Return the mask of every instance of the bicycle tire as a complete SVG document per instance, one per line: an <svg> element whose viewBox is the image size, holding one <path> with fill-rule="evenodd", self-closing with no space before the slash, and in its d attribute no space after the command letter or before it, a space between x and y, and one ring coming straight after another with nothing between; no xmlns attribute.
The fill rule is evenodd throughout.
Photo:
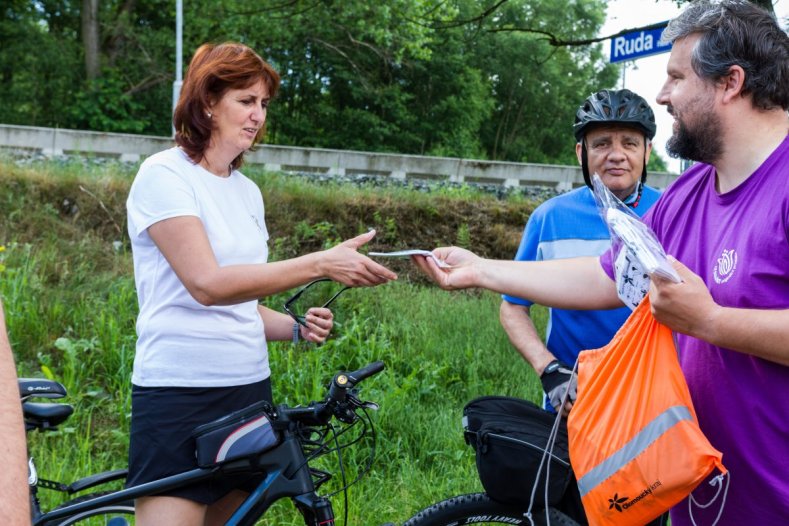
<svg viewBox="0 0 789 526"><path fill-rule="evenodd" d="M128 525L134 525L134 500L129 500L116 504L102 506L98 508L81 512L70 517L46 522L45 526L68 526L76 524L83 526L111 526L125 524L118 519L124 519ZM78 497L62 504L55 509L61 509L71 505L94 499L98 497L112 493L109 490L105 492L97 492ZM114 524L109 524L112 519L116 519Z"/></svg>
<svg viewBox="0 0 789 526"><path fill-rule="evenodd" d="M503 504L493 500L484 493L475 493L456 496L434 504L424 509L405 522L403 526L457 526L467 524L483 525L488 524L504 524L533 526L579 526L577 522L558 510L550 508L547 523L544 510L533 510L531 522L526 515L526 507L522 507Z"/></svg>

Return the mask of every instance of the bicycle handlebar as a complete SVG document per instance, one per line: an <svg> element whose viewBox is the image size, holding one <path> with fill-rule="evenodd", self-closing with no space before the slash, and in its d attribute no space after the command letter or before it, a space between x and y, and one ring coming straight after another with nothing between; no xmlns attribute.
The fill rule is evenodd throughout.
<svg viewBox="0 0 789 526"><path fill-rule="evenodd" d="M324 425L334 416L346 422L355 416L354 410L349 410L349 405L362 406L349 392L363 380L384 370L385 366L382 361L376 361L352 372L340 372L335 375L331 382L327 396L322 402L313 402L307 407L297 407L291 408L283 405L278 407L279 417L286 421L293 421L310 425Z"/></svg>
<svg viewBox="0 0 789 526"><path fill-rule="evenodd" d="M342 402L345 400L348 391L365 379L384 370L384 363L381 361L376 361L358 370L348 373L340 373L336 374L331 383L329 390L327 401Z"/></svg>
<svg viewBox="0 0 789 526"><path fill-rule="evenodd" d="M382 361L376 361L356 371L347 374L348 377L353 381L354 385L369 377L378 373L384 370L385 366Z"/></svg>

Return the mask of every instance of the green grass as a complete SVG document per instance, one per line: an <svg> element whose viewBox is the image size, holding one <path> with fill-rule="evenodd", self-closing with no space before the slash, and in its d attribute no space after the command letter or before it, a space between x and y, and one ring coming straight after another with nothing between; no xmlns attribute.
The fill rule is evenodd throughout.
<svg viewBox="0 0 789 526"><path fill-rule="evenodd" d="M460 420L464 404L479 395L498 394L537 399L541 390L536 376L511 347L498 322L499 296L486 292L443 292L404 272L400 281L372 289L354 289L343 294L334 306L338 322L335 337L321 347L275 343L270 346L275 400L294 405L322 397L327 380L337 371L357 368L375 360L384 360L387 370L363 384L362 398L377 402L381 410L373 414L378 436L375 462L370 473L350 489L349 524L401 523L424 506L455 494L480 490L471 449L463 443ZM65 384L76 414L55 433L35 433L29 439L41 477L65 481L125 465L130 413L130 381L135 339L134 326L137 308L128 243L123 235L119 247L114 244L128 178L126 173L83 173L75 166L49 172L0 164L3 206L0 210L0 265L0 287L20 376L49 376ZM360 210L370 190L310 188L281 176L266 179L282 203L309 203L323 195L326 200L348 203L347 210ZM356 218L356 225L329 223L321 230L319 221L306 221L302 228L270 241L278 258L300 248L309 235L318 246L330 243L343 232L367 225L365 218ZM345 450L350 479L363 466L371 449L364 443ZM301 523L288 503L276 506L266 524L296 525ZM64 195L78 195L82 212L70 215L56 206ZM339 489L339 475L334 458L324 458L320 465L336 474L324 491ZM377 196L378 203L391 201L396 207L378 210L381 225L401 203L389 194ZM413 200L421 211L437 205L428 197L402 195L396 199ZM469 217L463 237L474 243L473 223ZM281 309L282 295L265 302L274 309ZM343 500L334 499L337 517L343 517ZM544 312L539 311L537 324L544 327ZM389 230L396 230L400 222L389 221ZM52 506L56 501L46 496L44 506ZM335 219L331 208L325 217Z"/></svg>

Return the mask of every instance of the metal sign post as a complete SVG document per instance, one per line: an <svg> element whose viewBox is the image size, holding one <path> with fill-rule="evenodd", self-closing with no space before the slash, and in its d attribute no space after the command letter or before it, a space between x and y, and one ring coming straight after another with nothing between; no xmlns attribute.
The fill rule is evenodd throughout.
<svg viewBox="0 0 789 526"><path fill-rule="evenodd" d="M182 83L182 38L183 16L182 0L176 0L176 48L175 81L173 82L172 101L172 109L174 113L180 94ZM173 124L172 130L173 138L175 135L175 129Z"/></svg>

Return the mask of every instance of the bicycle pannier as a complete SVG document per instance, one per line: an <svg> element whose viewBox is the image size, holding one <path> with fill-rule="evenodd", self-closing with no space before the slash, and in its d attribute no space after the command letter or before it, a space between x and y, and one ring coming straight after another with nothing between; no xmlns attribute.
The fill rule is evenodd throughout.
<svg viewBox="0 0 789 526"><path fill-rule="evenodd" d="M192 434L196 442L196 453L198 466L207 467L263 452L279 444L279 436L272 427L269 416L274 413L271 404L265 401L261 401L216 420L197 427Z"/></svg>
<svg viewBox="0 0 789 526"><path fill-rule="evenodd" d="M554 421L556 416L526 400L500 396L487 396L473 400L466 405L463 412L464 435L466 442L475 449L478 474L486 492L493 500L510 504L528 504ZM538 505L544 502L546 473L550 475L548 486L548 505L555 505L560 501L573 477L569 462L568 443L565 419L558 432L550 460L543 464L535 500Z"/></svg>

